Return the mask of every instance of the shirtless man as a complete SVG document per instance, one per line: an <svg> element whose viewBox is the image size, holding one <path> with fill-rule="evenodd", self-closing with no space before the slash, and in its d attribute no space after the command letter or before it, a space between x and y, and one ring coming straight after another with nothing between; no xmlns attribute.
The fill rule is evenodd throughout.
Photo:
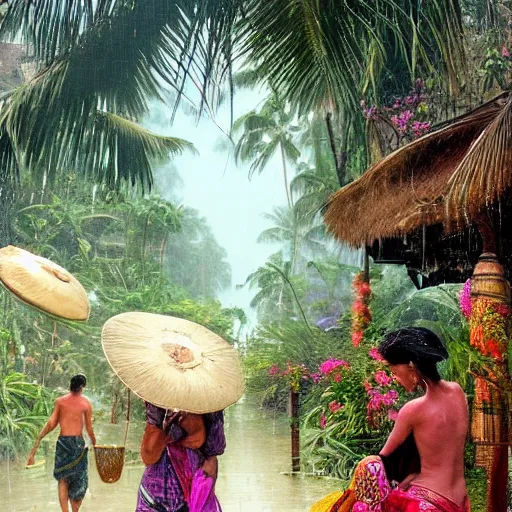
<svg viewBox="0 0 512 512"><path fill-rule="evenodd" d="M413 432L421 461L421 469L419 473L410 475L400 486L405 489L412 485L432 490L462 507L468 496L464 476L464 447L469 425L469 417L466 397L462 389L457 383L444 381L440 379L433 363L423 368L420 354L418 364L410 363L389 364L391 371L408 392L412 392L418 385L426 391L425 395L409 402L403 406L399 412L394 428L380 454L382 456L389 456ZM399 359L395 353L394 358Z"/></svg>
<svg viewBox="0 0 512 512"><path fill-rule="evenodd" d="M68 499L73 512L77 512L80 507L88 485L87 462L87 450L82 434L84 424L91 441L95 446L96 440L92 425L92 408L88 399L82 395L82 390L86 383L86 377L80 374L72 377L70 384L70 393L57 399L52 414L44 427L39 434L26 464L33 466L37 449L42 439L59 425L60 433L56 447L54 477L58 480L58 490L59 500L62 512L68 512Z"/></svg>

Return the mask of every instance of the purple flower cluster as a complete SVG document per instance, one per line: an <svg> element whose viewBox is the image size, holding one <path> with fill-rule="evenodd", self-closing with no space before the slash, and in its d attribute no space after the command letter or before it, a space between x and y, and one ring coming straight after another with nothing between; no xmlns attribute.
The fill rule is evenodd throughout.
<svg viewBox="0 0 512 512"><path fill-rule="evenodd" d="M375 119L380 116L387 116L391 121L393 125L401 136L407 136L416 138L424 135L430 131L431 127L431 123L416 119L416 116L424 114L428 111L428 97L424 92L424 84L421 79L417 79L408 96L396 98L391 106L384 107L380 108L375 105L368 106L364 100L361 101L361 106L365 119Z"/></svg>
<svg viewBox="0 0 512 512"><path fill-rule="evenodd" d="M409 127L409 122L414 116L413 112L409 110L405 110L398 115L391 116L391 120L394 126L397 127L398 131L402 133L406 132Z"/></svg>

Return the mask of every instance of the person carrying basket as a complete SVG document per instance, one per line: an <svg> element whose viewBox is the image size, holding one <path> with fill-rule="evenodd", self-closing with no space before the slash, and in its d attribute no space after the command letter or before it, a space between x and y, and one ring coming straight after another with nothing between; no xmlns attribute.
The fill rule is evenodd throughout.
<svg viewBox="0 0 512 512"><path fill-rule="evenodd" d="M42 439L59 425L61 430L56 445L54 476L58 481L58 495L62 512L68 512L68 500L71 505L72 511L77 512L80 507L88 486L88 476L87 449L82 434L84 425L93 445L97 444L96 439L92 426L92 407L88 399L82 395L82 391L86 384L86 376L79 374L72 377L70 383L70 393L56 399L54 409L50 417L38 436L27 461L27 466L35 465L35 455Z"/></svg>

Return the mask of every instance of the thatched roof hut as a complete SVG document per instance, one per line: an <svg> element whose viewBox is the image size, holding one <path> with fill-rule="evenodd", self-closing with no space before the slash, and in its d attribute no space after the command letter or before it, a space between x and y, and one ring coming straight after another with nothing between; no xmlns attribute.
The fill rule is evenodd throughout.
<svg viewBox="0 0 512 512"><path fill-rule="evenodd" d="M473 224L484 212L498 237L496 250L507 268L508 273L512 275L512 229L507 227L512 218L512 93L506 92L464 115L445 123L437 130L395 151L368 170L361 178L338 191L330 200L325 213L325 221L329 230L339 239L355 247L368 246L375 261L400 262L406 264L412 273L422 273L426 278L421 286L438 284L442 282L461 282L471 275L473 266L482 250L482 239Z"/></svg>

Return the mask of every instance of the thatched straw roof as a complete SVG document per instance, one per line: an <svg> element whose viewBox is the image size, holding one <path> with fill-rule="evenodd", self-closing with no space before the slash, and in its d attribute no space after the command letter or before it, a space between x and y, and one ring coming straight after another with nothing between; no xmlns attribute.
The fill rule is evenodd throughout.
<svg viewBox="0 0 512 512"><path fill-rule="evenodd" d="M447 123L440 129L414 141L394 152L369 169L361 178L341 189L331 197L325 213L325 221L329 230L338 238L354 246L369 245L376 239L395 237L413 232L422 226L441 223L450 228L467 226L471 221L471 217L502 195L512 184L512 103L508 92Z"/></svg>

